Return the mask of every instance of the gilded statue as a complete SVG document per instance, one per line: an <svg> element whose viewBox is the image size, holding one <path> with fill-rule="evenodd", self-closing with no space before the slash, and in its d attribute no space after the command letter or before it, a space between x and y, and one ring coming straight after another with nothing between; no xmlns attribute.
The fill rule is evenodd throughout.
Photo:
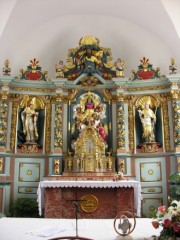
<svg viewBox="0 0 180 240"><path fill-rule="evenodd" d="M54 172L55 174L59 174L60 172L60 160L58 159L54 159Z"/></svg>
<svg viewBox="0 0 180 240"><path fill-rule="evenodd" d="M143 109L138 109L140 119L142 124L143 132L142 137L144 141L148 143L151 142L155 142L155 133L154 133L156 121L156 115L150 107L151 101L150 103L150 99L147 99L145 103L145 105Z"/></svg>
<svg viewBox="0 0 180 240"><path fill-rule="evenodd" d="M88 47L82 56L81 56L80 60L77 61L79 70L80 68L79 75L82 75L80 74L85 73L89 75L93 74L94 73L98 73L96 74L102 75L101 71L99 70L102 66L101 58L102 58L103 53L102 51L98 51L95 53L89 48Z"/></svg>
<svg viewBox="0 0 180 240"><path fill-rule="evenodd" d="M114 158L109 156L108 158L106 155L106 151L108 148L108 131L106 106L107 104L103 102L101 97L97 94L93 92L89 91L82 94L79 97L76 101L76 104L72 106L71 111L72 109L71 142L71 147L73 155L65 159L65 168L67 172L106 172L104 171L110 172L114 170Z"/></svg>
<svg viewBox="0 0 180 240"><path fill-rule="evenodd" d="M91 126L94 127L101 137L104 142L107 142L107 138L108 130L107 124L103 122L106 118L106 106L97 95L91 92L88 92L80 96L80 102L76 105L74 106L73 111L73 118L75 122L72 126L71 130L72 134L72 148L75 143L76 139L78 138L80 134L87 126Z"/></svg>
<svg viewBox="0 0 180 240"><path fill-rule="evenodd" d="M112 171L112 157L109 156L107 160L107 167L108 171Z"/></svg>
<svg viewBox="0 0 180 240"><path fill-rule="evenodd" d="M67 61L68 64L64 66L64 74L68 79L75 80L79 76L82 74L88 75L88 77L97 74L105 78L106 79L112 79L112 77L116 77L116 72L114 68L114 64L110 62L112 58L111 54L112 56L111 50L106 48L100 47L98 39L92 36L85 36L79 40L79 47L74 49L70 49L68 54ZM89 78L88 80L85 80L81 83L85 86L92 86L96 85L97 82Z"/></svg>
<svg viewBox="0 0 180 240"><path fill-rule="evenodd" d="M34 105L33 103L30 103L29 106L28 106L22 111L21 115L23 126L23 133L25 134L26 138L26 142L34 142L38 139L37 122L38 116L38 112L35 112Z"/></svg>

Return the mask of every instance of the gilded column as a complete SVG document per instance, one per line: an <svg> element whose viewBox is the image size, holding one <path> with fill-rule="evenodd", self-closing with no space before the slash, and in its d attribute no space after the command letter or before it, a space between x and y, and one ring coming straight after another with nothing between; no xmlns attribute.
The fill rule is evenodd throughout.
<svg viewBox="0 0 180 240"><path fill-rule="evenodd" d="M55 111L54 128L54 150L58 151L62 151L62 115L63 117L62 108L62 102L61 95L58 94L56 97L55 107Z"/></svg>
<svg viewBox="0 0 180 240"><path fill-rule="evenodd" d="M44 137L45 143L45 152L48 153L50 152L51 148L51 116L52 112L51 99L49 96L44 96L43 99L44 103L46 107L45 106L46 111L45 114L46 118L45 121L46 119L45 125L46 127L45 128L46 130L44 134L45 138Z"/></svg>
<svg viewBox="0 0 180 240"><path fill-rule="evenodd" d="M10 99L11 102L12 100L12 112L11 123L11 127L10 144L10 150L11 152L15 152L16 148L16 147L15 143L16 145L17 129L17 124L18 114L19 98L14 96L14 94L13 94Z"/></svg>
<svg viewBox="0 0 180 240"><path fill-rule="evenodd" d="M7 92L3 92L1 93L0 106L0 145L1 149L2 147L4 148L6 147L7 137L7 130L8 114L8 94Z"/></svg>
<svg viewBox="0 0 180 240"><path fill-rule="evenodd" d="M130 101L128 101L128 117L129 133L129 149L132 150L134 149L134 125L135 127L134 120L134 100L130 99Z"/></svg>
<svg viewBox="0 0 180 240"><path fill-rule="evenodd" d="M124 108L124 102L123 95L119 94L118 94L117 98L118 96L117 112L117 145L118 149L125 149L125 125Z"/></svg>
<svg viewBox="0 0 180 240"><path fill-rule="evenodd" d="M173 101L174 121L174 138L175 146L178 147L180 146L180 100L178 99L179 95L179 92L177 91L173 91L171 92Z"/></svg>
<svg viewBox="0 0 180 240"><path fill-rule="evenodd" d="M164 143L166 152L170 152L171 151L170 146L170 135L169 120L168 109L167 98L164 97L162 100L162 108L163 122L164 130L163 128L164 132Z"/></svg>

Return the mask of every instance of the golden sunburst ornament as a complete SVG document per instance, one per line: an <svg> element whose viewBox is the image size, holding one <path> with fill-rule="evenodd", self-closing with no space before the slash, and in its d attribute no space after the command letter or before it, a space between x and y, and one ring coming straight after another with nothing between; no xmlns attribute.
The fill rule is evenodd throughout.
<svg viewBox="0 0 180 240"><path fill-rule="evenodd" d="M81 47L85 45L94 45L99 46L99 39L95 37L91 36L85 36L81 38L79 42L79 46Z"/></svg>

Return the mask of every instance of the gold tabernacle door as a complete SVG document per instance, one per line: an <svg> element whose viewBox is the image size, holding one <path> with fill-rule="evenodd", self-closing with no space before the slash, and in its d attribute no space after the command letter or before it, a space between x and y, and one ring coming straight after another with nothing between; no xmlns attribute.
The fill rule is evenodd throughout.
<svg viewBox="0 0 180 240"><path fill-rule="evenodd" d="M105 154L106 144L98 132L97 129L92 126L87 126L82 132L77 139L74 146L75 152L74 151L74 156L68 156L65 160L65 172L112 172L112 171L114 167L114 158Z"/></svg>

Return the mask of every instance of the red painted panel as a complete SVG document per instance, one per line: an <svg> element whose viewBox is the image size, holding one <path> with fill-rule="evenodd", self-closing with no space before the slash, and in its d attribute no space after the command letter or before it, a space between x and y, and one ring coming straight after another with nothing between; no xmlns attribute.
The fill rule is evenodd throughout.
<svg viewBox="0 0 180 240"><path fill-rule="evenodd" d="M98 200L98 208L93 212L86 212L81 208L79 202L79 209L78 218L90 218L94 219L99 218L115 218L115 217L119 211L126 211L126 210L134 212L134 188L45 188L45 200L44 217L49 218L75 218L75 214L74 201L72 201L76 199L81 200L83 196L87 195L91 195L95 196Z"/></svg>

